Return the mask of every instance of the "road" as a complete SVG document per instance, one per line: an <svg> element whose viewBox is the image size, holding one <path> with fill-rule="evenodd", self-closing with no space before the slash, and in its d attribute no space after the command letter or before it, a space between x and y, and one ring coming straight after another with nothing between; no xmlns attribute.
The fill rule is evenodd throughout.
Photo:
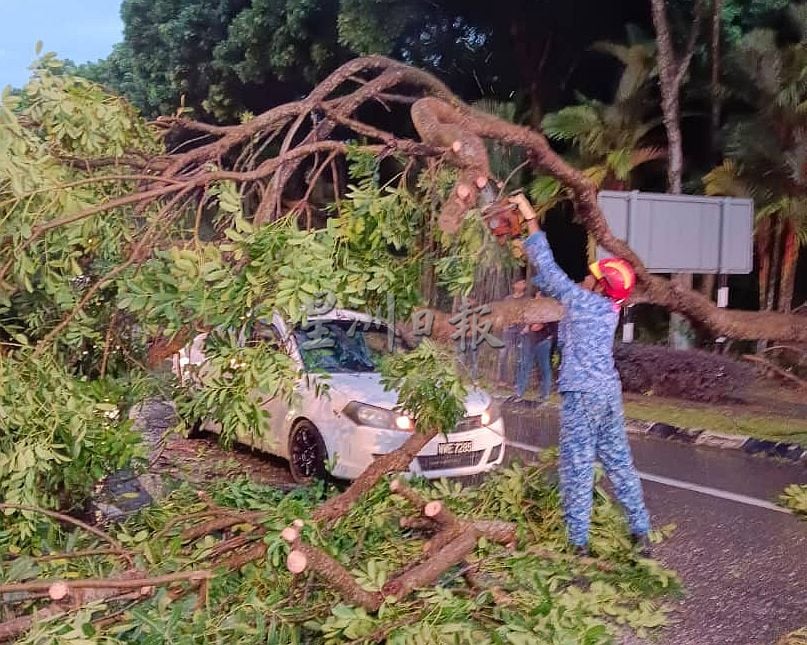
<svg viewBox="0 0 807 645"><path fill-rule="evenodd" d="M671 624L656 642L668 645L771 645L782 634L807 625L807 524L770 503L788 483L807 483L807 467L748 455L735 451L711 449L648 437L630 436L635 463L642 474L648 507L655 525L677 524L675 534L655 548L654 555L680 575L687 594L675 606ZM504 410L508 445L506 460L533 460L539 449L557 443L558 424L557 411L552 408L533 409L521 407Z"/></svg>

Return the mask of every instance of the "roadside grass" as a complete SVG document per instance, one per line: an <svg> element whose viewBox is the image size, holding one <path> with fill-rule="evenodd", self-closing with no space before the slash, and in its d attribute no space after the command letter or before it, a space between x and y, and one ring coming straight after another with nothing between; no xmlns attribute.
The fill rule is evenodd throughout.
<svg viewBox="0 0 807 645"><path fill-rule="evenodd" d="M799 392L763 381L759 381L742 393L749 402L729 404L709 404L677 399L623 392L625 417L637 421L665 423L677 427L707 430L732 435L746 435L756 438L799 444L807 449L807 414L802 413L807 407ZM502 386L484 372L478 384L491 393L503 398L513 394L513 386ZM536 399L539 393L531 386L525 395L530 399ZM554 392L549 399L553 405L560 406L560 396Z"/></svg>
<svg viewBox="0 0 807 645"><path fill-rule="evenodd" d="M657 422L679 427L703 429L728 434L741 434L758 438L799 444L807 447L807 420L793 417L762 414L742 410L741 406L707 406L683 401L653 397L639 397L632 395L625 395L625 417L641 421Z"/></svg>

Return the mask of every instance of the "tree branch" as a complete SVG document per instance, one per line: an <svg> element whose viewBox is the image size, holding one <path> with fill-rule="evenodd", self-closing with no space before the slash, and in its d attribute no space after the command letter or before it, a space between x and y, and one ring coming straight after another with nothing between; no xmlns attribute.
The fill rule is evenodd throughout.
<svg viewBox="0 0 807 645"><path fill-rule="evenodd" d="M20 504L0 502L0 511L5 510L9 510L26 511L40 514L78 527L96 536L112 546L116 553L125 559L129 564L133 566L133 561L130 552L126 549L118 542L104 532L81 521L68 515L34 506Z"/></svg>
<svg viewBox="0 0 807 645"><path fill-rule="evenodd" d="M693 22L691 27L686 45L678 63L675 76L676 85L680 87L686 74L695 50L705 9L703 0L696 0L693 10L694 14Z"/></svg>

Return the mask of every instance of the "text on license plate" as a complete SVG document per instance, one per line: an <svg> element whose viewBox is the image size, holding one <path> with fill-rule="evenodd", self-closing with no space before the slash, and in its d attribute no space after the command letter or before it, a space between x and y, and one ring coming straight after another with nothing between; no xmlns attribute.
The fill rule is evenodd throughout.
<svg viewBox="0 0 807 645"><path fill-rule="evenodd" d="M472 441L464 441L460 442L451 442L438 444L437 449L438 455L451 454L456 454L470 452L472 451Z"/></svg>

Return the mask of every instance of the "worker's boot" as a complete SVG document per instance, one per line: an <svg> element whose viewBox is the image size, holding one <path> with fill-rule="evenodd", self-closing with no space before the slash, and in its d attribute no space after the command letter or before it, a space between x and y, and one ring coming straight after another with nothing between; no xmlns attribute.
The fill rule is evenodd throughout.
<svg viewBox="0 0 807 645"><path fill-rule="evenodd" d="M575 556L583 558L584 557L590 557L590 550L587 544L585 545L572 545L572 552Z"/></svg>
<svg viewBox="0 0 807 645"><path fill-rule="evenodd" d="M648 534L631 534L630 540L635 551L643 558L651 558L652 554L651 543Z"/></svg>

